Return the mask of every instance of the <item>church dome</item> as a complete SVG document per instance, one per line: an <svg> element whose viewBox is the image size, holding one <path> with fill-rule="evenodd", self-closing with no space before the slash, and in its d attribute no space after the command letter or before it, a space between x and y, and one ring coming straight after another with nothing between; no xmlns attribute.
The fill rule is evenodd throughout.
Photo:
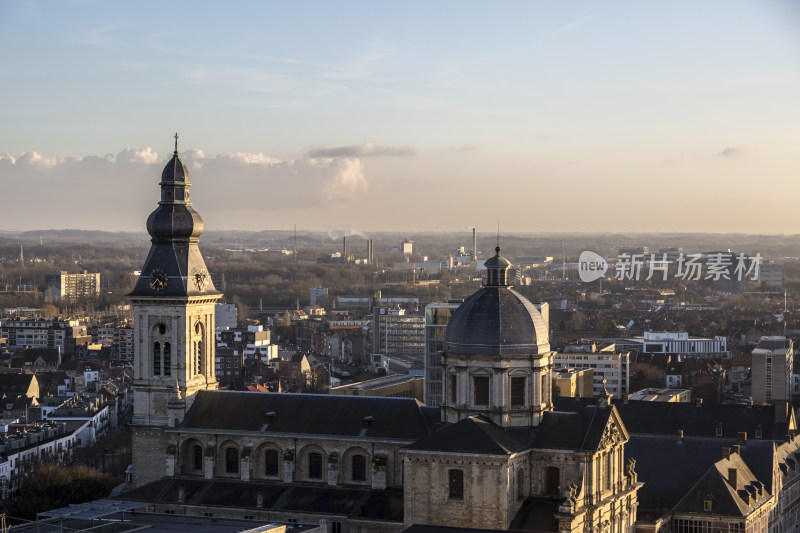
<svg viewBox="0 0 800 533"><path fill-rule="evenodd" d="M550 351L548 326L540 311L528 300L506 284L506 272L512 263L500 256L498 247L496 255L485 262L487 269L487 282L485 286L468 298L464 302L453 314L446 330L444 350L449 354L494 356L539 354Z"/></svg>

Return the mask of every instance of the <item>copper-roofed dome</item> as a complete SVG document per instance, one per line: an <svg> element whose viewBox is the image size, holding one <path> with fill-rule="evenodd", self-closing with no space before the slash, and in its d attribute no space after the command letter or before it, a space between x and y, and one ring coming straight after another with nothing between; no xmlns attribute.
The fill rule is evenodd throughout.
<svg viewBox="0 0 800 533"><path fill-rule="evenodd" d="M500 255L499 246L494 256L485 262L487 269L487 282L484 287L465 300L453 314L447 327L444 348L447 353L459 355L488 355L493 356L539 354L549 351L549 334L546 322L539 311L530 301L506 284L506 274L511 263Z"/></svg>

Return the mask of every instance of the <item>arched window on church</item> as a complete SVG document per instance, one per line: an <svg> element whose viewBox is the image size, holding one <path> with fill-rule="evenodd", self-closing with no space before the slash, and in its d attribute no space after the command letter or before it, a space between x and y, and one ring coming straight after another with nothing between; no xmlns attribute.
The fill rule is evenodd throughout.
<svg viewBox="0 0 800 533"><path fill-rule="evenodd" d="M464 500L464 474L463 470L457 469L450 469L448 472L448 498L452 500Z"/></svg>
<svg viewBox="0 0 800 533"><path fill-rule="evenodd" d="M171 376L171 346L169 342L165 342L163 349L163 376Z"/></svg>
<svg viewBox="0 0 800 533"><path fill-rule="evenodd" d="M545 470L545 493L548 495L556 495L560 494L560 472L559 468L555 467L547 467Z"/></svg>
<svg viewBox="0 0 800 533"><path fill-rule="evenodd" d="M194 445L193 450L193 469L197 471L203 471L203 451L202 446L198 445Z"/></svg>
<svg viewBox="0 0 800 533"><path fill-rule="evenodd" d="M351 474L351 478L353 482L366 482L366 457L363 455L355 455L352 457Z"/></svg>
<svg viewBox="0 0 800 533"><path fill-rule="evenodd" d="M153 375L161 375L161 347L159 342L155 342L153 346Z"/></svg>
<svg viewBox="0 0 800 533"><path fill-rule="evenodd" d="M311 452L308 456L308 478L310 479L317 480L322 479L322 454L315 452Z"/></svg>
<svg viewBox="0 0 800 533"><path fill-rule="evenodd" d="M235 474L239 473L239 453L237 449L232 447L226 448L226 473L231 474Z"/></svg>
<svg viewBox="0 0 800 533"><path fill-rule="evenodd" d="M279 474L278 451L274 449L267 449L265 452L265 476L270 477L277 477Z"/></svg>

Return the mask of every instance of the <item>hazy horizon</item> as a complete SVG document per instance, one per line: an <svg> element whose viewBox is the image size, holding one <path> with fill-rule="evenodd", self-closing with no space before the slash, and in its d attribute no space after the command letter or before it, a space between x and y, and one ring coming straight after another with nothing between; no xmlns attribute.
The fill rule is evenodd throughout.
<svg viewBox="0 0 800 533"><path fill-rule="evenodd" d="M697 233L791 235L800 233L793 200L797 194L800 128L800 4L788 0L654 3L585 1L567 4L451 2L385 5L364 2L288 4L140 3L130 5L96 2L9 2L0 3L0 43L13 52L0 59L3 101L0 105L0 181L6 194L2 229L77 228L140 232L158 200L158 182L178 130L180 155L190 168L193 203L209 230L269 230L356 228L360 231L455 231L474 226L485 232L528 233Z"/></svg>

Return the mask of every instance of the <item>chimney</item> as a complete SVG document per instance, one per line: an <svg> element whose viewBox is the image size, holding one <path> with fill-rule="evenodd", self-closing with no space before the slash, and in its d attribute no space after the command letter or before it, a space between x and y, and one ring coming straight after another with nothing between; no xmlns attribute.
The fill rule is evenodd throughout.
<svg viewBox="0 0 800 533"><path fill-rule="evenodd" d="M737 490L737 472L736 468L729 468L728 471L728 480L734 490Z"/></svg>
<svg viewBox="0 0 800 533"><path fill-rule="evenodd" d="M701 407L703 403L703 399L701 398L697 398L696 401L696 407Z"/></svg>
<svg viewBox="0 0 800 533"><path fill-rule="evenodd" d="M722 449L722 458L725 459L730 459L731 449L732 448L724 447Z"/></svg>
<svg viewBox="0 0 800 533"><path fill-rule="evenodd" d="M629 402L630 396L629 394L625 394L624 396L623 394L623 404L626 404L626 406Z"/></svg>
<svg viewBox="0 0 800 533"><path fill-rule="evenodd" d="M682 440L684 436L684 431L681 429L679 429L677 433L678 437L678 439Z"/></svg>
<svg viewBox="0 0 800 533"><path fill-rule="evenodd" d="M731 447L731 452L738 455L740 454L740 447L739 445L735 445Z"/></svg>
<svg viewBox="0 0 800 533"><path fill-rule="evenodd" d="M477 246L476 229L477 228L473 227L473 245L472 260L477 261Z"/></svg>
<svg viewBox="0 0 800 533"><path fill-rule="evenodd" d="M345 235L343 238L343 250L342 263L346 263L347 261L347 239Z"/></svg>
<svg viewBox="0 0 800 533"><path fill-rule="evenodd" d="M738 446L743 447L746 445L747 437L747 433L745 432L738 432L737 435Z"/></svg>

